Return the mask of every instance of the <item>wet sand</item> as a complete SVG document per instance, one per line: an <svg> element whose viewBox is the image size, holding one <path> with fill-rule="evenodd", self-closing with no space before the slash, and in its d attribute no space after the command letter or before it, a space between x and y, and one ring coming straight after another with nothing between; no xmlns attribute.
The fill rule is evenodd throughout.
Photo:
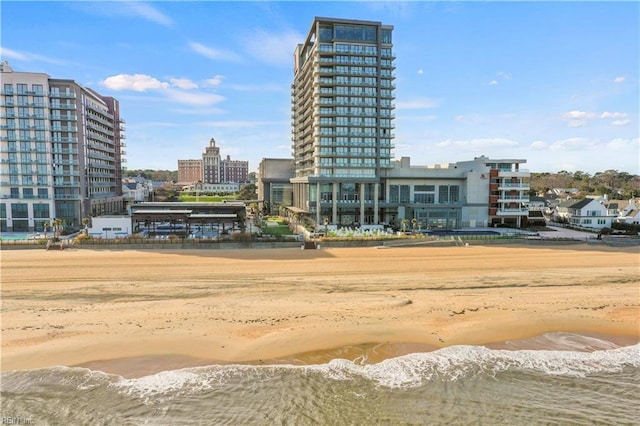
<svg viewBox="0 0 640 426"><path fill-rule="evenodd" d="M489 247L353 248L234 250L133 251L73 249L56 252L41 250L2 251L1 350L2 371L64 365L79 365L132 376L169 369L217 363L315 363L334 358L363 359L373 362L402 354L458 344L490 344L538 336L546 332L601 333L634 344L640 336L640 260L638 248L616 249L580 245L560 247Z"/></svg>

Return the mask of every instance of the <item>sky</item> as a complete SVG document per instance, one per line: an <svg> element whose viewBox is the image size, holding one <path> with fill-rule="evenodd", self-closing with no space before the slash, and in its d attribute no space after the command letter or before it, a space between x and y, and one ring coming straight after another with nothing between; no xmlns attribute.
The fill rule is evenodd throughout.
<svg viewBox="0 0 640 426"><path fill-rule="evenodd" d="M410 156L412 165L444 164L470 160L482 155L498 159L525 159L530 172L584 171L591 174L611 169L640 175L639 102L640 2L565 2L333 1L237 2L209 1L108 2L1 1L0 58L20 72L43 72L54 78L71 79L106 96L117 97L126 126L126 168L177 170L177 159L199 159L213 137L224 158L249 161L249 171L255 171L262 158L291 158L291 84L293 80L293 50L305 39L315 16L376 21L392 26L396 70L395 159Z"/></svg>

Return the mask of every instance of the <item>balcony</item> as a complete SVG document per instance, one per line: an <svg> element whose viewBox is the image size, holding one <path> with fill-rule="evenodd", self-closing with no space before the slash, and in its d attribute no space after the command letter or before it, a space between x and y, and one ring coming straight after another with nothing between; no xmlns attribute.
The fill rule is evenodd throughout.
<svg viewBox="0 0 640 426"><path fill-rule="evenodd" d="M76 104L59 104L55 105L50 105L50 109L54 109L69 110L76 110L77 108Z"/></svg>
<svg viewBox="0 0 640 426"><path fill-rule="evenodd" d="M77 199L81 199L81 196L78 194L55 194L54 197L54 199L58 200L63 199L68 200Z"/></svg>
<svg viewBox="0 0 640 426"><path fill-rule="evenodd" d="M498 190L503 190L507 189L518 190L528 191L530 189L530 185L528 183L520 182L500 182L498 185Z"/></svg>
<svg viewBox="0 0 640 426"><path fill-rule="evenodd" d="M51 131L74 132L78 132L76 131L78 130L76 126L53 126L55 127L51 127Z"/></svg>
<svg viewBox="0 0 640 426"><path fill-rule="evenodd" d="M499 195L497 201L500 202L517 202L528 203L530 200L528 195L524 194L520 194L518 195Z"/></svg>
<svg viewBox="0 0 640 426"><path fill-rule="evenodd" d="M76 93L74 92L49 92L48 96L51 98L58 98L75 99L76 97Z"/></svg>
<svg viewBox="0 0 640 426"><path fill-rule="evenodd" d="M497 209L496 214L498 216L527 216L528 214L529 209L524 207L520 207L522 208L501 208Z"/></svg>
<svg viewBox="0 0 640 426"><path fill-rule="evenodd" d="M77 121L77 117L75 115L69 114L65 114L67 115L51 115L48 117L52 120L69 121Z"/></svg>
<svg viewBox="0 0 640 426"><path fill-rule="evenodd" d="M507 170L503 170L499 169L498 176L502 178L521 177L526 177L530 176L530 171L527 169L522 169L514 170L516 169Z"/></svg>

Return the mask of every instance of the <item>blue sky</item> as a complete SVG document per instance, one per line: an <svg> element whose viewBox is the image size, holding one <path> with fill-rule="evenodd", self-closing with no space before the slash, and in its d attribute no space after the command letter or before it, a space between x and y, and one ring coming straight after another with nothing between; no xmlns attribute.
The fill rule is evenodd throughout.
<svg viewBox="0 0 640 426"><path fill-rule="evenodd" d="M55 78L67 78L119 99L126 124L128 168L177 169L177 160L199 158L210 138L215 138L223 156L249 161L250 171L255 171L261 158L290 158L290 86L293 77L292 54L296 44L303 41L315 16L379 21L394 26L394 49L396 56L396 159L409 155L414 166L470 160L481 155L497 158L525 158L531 172L582 171L590 173L612 169L640 174L639 106L640 2L375 2L263 2L182 1L178 2L21 2L4 0L1 5L1 56L17 71L44 72Z"/></svg>

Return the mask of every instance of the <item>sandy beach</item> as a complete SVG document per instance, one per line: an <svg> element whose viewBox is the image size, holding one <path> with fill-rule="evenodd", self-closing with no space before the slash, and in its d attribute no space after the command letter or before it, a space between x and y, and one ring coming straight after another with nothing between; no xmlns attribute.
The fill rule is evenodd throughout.
<svg viewBox="0 0 640 426"><path fill-rule="evenodd" d="M273 362L296 359L306 362L325 362L327 358L368 356L370 362L418 350L462 344L491 344L536 336L551 331L604 334L632 345L640 339L640 260L638 248L616 249L578 245L558 247L491 246L400 248L323 248L319 250L290 249L149 251L72 249L61 251L29 250L4 250L1 254L1 362L2 371L38 368L59 365L86 366L120 374L138 375L167 368L215 363Z"/></svg>

